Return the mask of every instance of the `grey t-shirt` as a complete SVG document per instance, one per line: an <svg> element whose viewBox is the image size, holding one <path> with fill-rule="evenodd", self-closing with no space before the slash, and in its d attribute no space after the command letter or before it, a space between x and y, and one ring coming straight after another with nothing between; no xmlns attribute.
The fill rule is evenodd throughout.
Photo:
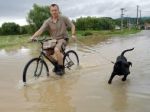
<svg viewBox="0 0 150 112"><path fill-rule="evenodd" d="M49 31L50 35L53 39L57 39L68 38L67 28L70 27L70 29L73 23L66 17L61 15L60 15L56 23L53 22L51 18L51 17L46 20L45 20L43 24L39 30L43 32L47 30Z"/></svg>

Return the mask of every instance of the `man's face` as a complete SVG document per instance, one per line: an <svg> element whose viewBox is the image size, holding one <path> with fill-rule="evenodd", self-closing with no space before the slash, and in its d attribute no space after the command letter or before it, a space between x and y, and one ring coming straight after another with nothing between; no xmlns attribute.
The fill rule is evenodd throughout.
<svg viewBox="0 0 150 112"><path fill-rule="evenodd" d="M59 13L59 10L57 6L51 6L50 8L50 12L53 18L54 17L58 17Z"/></svg>

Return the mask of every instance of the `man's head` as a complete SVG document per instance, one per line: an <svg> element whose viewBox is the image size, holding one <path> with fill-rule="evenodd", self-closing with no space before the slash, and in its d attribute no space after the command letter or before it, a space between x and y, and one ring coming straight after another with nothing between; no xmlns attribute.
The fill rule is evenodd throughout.
<svg viewBox="0 0 150 112"><path fill-rule="evenodd" d="M59 10L59 6L56 4L51 4L49 8L50 8L50 12L52 16L53 18L54 16L54 18L59 16L60 12Z"/></svg>

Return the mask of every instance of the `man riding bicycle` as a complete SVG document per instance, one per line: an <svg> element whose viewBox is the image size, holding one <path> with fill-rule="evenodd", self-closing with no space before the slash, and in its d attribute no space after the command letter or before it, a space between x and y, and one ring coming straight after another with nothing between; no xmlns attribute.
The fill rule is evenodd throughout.
<svg viewBox="0 0 150 112"><path fill-rule="evenodd" d="M64 46L66 46L68 40L68 36L67 29L69 27L71 28L72 36L73 40L76 40L75 31L75 26L67 17L60 15L59 6L56 4L51 4L49 8L50 8L51 17L44 21L43 25L42 25L38 31L36 31L34 35L30 38L32 42L33 41L34 41L36 37L40 36L44 31L48 30L50 34L50 35L52 38L57 40L56 46L54 48L54 55L56 59L58 62L57 66L54 67L53 71L58 75L63 75L64 73L63 58L63 54L61 52L62 48L62 44ZM51 54L49 50L46 50L46 55L49 56L51 55L49 54Z"/></svg>

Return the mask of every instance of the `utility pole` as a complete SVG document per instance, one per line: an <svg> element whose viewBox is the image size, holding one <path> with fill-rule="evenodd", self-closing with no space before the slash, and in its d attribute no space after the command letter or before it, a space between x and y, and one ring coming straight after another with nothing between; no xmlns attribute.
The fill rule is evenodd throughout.
<svg viewBox="0 0 150 112"><path fill-rule="evenodd" d="M138 18L139 14L138 16L139 12L139 5L137 5L137 21L136 25L138 29L139 21L139 16Z"/></svg>
<svg viewBox="0 0 150 112"><path fill-rule="evenodd" d="M140 11L140 30L142 26L142 20L141 9Z"/></svg>
<svg viewBox="0 0 150 112"><path fill-rule="evenodd" d="M131 23L130 18L129 16L128 22L129 26L129 31L131 28Z"/></svg>
<svg viewBox="0 0 150 112"><path fill-rule="evenodd" d="M131 17L127 16L127 26L130 31L130 26L131 26L130 22L130 18Z"/></svg>
<svg viewBox="0 0 150 112"><path fill-rule="evenodd" d="M121 30L123 30L123 18L124 12L124 8L121 8Z"/></svg>

